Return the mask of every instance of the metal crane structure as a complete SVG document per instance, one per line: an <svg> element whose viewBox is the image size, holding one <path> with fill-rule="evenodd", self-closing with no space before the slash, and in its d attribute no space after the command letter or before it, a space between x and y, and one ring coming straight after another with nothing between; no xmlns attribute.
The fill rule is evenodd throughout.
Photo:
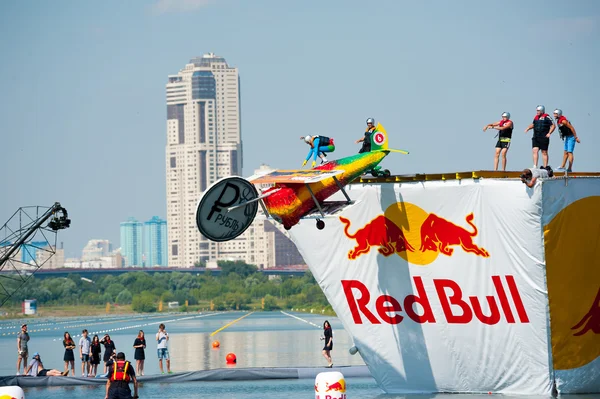
<svg viewBox="0 0 600 399"><path fill-rule="evenodd" d="M0 229L0 307L4 305L27 281L31 276L50 260L56 252L57 234L58 230L65 229L71 225L66 209L57 202L50 207L36 206L20 207Z"/></svg>

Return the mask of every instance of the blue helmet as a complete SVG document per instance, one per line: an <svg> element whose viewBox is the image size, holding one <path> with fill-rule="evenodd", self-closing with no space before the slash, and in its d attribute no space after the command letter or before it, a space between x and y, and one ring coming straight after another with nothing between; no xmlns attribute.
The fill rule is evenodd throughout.
<svg viewBox="0 0 600 399"><path fill-rule="evenodd" d="M375 125L375 121L374 118L368 118L366 121L367 124L369 124L369 123L373 125Z"/></svg>

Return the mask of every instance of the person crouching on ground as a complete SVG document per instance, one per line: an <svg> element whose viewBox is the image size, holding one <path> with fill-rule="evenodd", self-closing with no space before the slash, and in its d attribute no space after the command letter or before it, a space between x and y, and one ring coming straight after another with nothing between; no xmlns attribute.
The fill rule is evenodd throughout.
<svg viewBox="0 0 600 399"><path fill-rule="evenodd" d="M123 352L119 352L116 356L116 361L112 364L109 367L108 379L106 385L106 394L105 399L132 399L131 390L129 386L129 382L133 381L134 389L134 393L133 398L138 398L138 383L134 369L130 362L125 359L125 355Z"/></svg>
<svg viewBox="0 0 600 399"><path fill-rule="evenodd" d="M302 165L305 166L308 161L311 157L314 157L312 164L313 169L316 165L316 159L318 155L321 159L321 164L328 162L326 157L326 153L330 153L335 151L334 139L324 136L317 135L313 136L308 135L304 137L300 137L311 147L307 156Z"/></svg>
<svg viewBox="0 0 600 399"><path fill-rule="evenodd" d="M525 184L530 188L534 186L538 178L549 178L553 177L553 172L549 166L545 168L536 169L538 168L530 169L524 169L521 175L521 181Z"/></svg>
<svg viewBox="0 0 600 399"><path fill-rule="evenodd" d="M38 352L35 352L32 358L32 361L29 367L25 370L25 375L34 377L39 376L39 377L44 376L68 376L69 370L64 371L66 372L61 372L55 369L45 369L41 360L40 356Z"/></svg>

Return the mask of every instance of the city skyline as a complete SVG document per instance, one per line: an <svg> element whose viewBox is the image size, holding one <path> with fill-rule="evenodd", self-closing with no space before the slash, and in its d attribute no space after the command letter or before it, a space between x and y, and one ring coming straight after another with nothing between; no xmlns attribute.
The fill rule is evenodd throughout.
<svg viewBox="0 0 600 399"><path fill-rule="evenodd" d="M516 126L508 156L508 168L515 171L531 166L531 135L522 133L542 103L548 112L560 107L574 125L582 141L575 148L575 171L599 171L595 151L600 145L600 136L593 134L600 101L593 84L600 66L599 48L600 4L593 2L564 3L554 0L539 4L509 0L503 3L511 18L499 18L497 4L466 0L462 3L382 1L370 8L357 1L284 4L276 1L243 2L239 0L147 2L136 0L125 2L39 4L33 13L26 3L8 2L0 3L0 31L7 40L0 42L3 59L0 70L5 79L0 99L0 132L5 153L1 160L10 194L0 198L0 221L6 221L19 206L50 205L59 200L68 211L73 225L58 235L68 257L77 257L87 241L100 236L119 243L119 223L133 213L142 221L157 215L166 220L165 129L165 78L179 70L191 58L214 52L242 71L241 104L244 145L242 175L247 176L263 162L281 170L299 168L308 148L297 137L320 133L336 139L334 159L359 151L354 141L363 135L365 118L373 117L384 125L390 135L390 146L410 150L409 156L388 157L383 166L398 174L467 171L493 168L494 132L480 130L488 123L499 120L502 112L509 111ZM559 167L564 143L554 134L549 147L550 165ZM305 29L308 21L321 29ZM541 61L541 48L549 62ZM374 29L358 29L366 24Z"/></svg>

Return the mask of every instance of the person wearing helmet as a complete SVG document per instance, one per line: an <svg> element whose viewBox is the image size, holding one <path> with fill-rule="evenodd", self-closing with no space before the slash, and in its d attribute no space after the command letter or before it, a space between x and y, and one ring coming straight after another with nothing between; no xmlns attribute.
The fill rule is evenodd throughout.
<svg viewBox="0 0 600 399"><path fill-rule="evenodd" d="M328 162L325 153L330 153L335 150L334 139L324 136L317 135L313 136L308 135L304 137L299 138L303 140L311 147L307 156L302 165L304 167L312 155L314 158L312 163L312 167L315 168L317 155L321 158L321 164Z"/></svg>
<svg viewBox="0 0 600 399"><path fill-rule="evenodd" d="M507 162L506 154L509 148L513 130L513 123L510 119L510 113L504 112L500 121L486 125L483 129L484 133L487 129L494 128L499 131L499 138L496 144L496 148L494 162L494 171L498 171L498 167L500 154L502 155L502 161L503 171L505 171Z"/></svg>
<svg viewBox="0 0 600 399"><path fill-rule="evenodd" d="M356 145L361 142L363 143L359 153L367 152L371 152L371 139L372 135L376 130L375 125L375 121L373 118L369 118L366 120L367 128L364 134L364 137L355 141Z"/></svg>
<svg viewBox="0 0 600 399"><path fill-rule="evenodd" d="M554 109L554 117L558 126L560 138L565 141L564 150L563 161L560 167L555 170L560 171L564 171L568 159L569 165L567 172L571 172L574 158L573 153L575 145L575 142L580 143L580 141L575 129L568 119L565 117L560 109Z"/></svg>
<svg viewBox="0 0 600 399"><path fill-rule="evenodd" d="M548 167L548 150L551 133L555 130L555 126L550 116L545 113L545 108L543 105L539 105L536 110L536 116L534 117L533 121L524 132L526 133L533 128L532 147L534 168L537 168L538 156L539 152L541 149L544 167Z"/></svg>

